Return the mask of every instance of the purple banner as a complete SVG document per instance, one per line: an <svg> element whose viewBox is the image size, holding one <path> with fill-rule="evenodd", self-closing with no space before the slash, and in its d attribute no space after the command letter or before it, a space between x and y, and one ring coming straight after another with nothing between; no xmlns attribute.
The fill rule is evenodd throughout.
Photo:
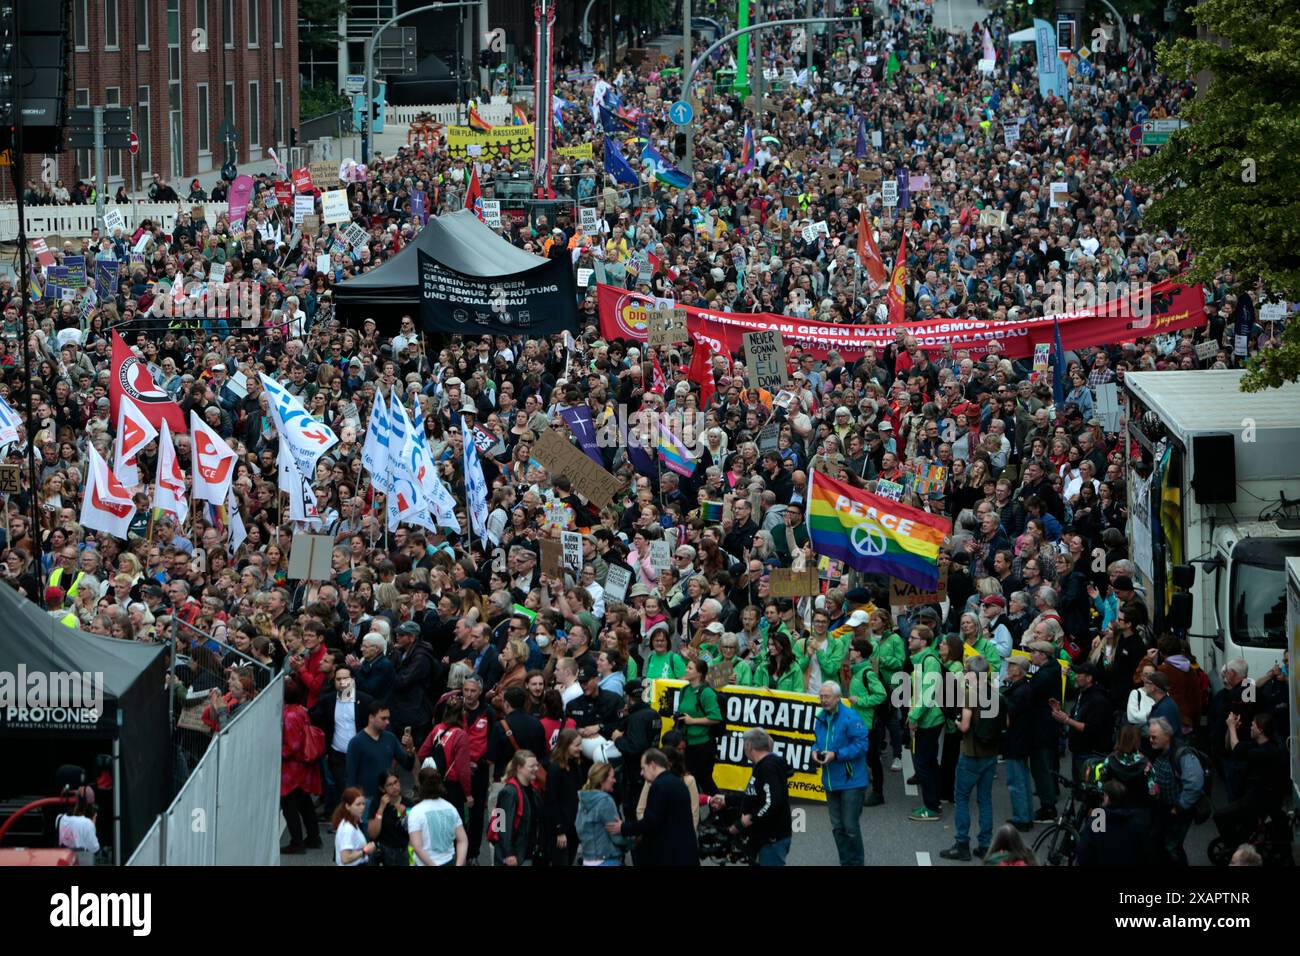
<svg viewBox="0 0 1300 956"><path fill-rule="evenodd" d="M570 431L576 436L583 451L597 464L604 469L605 465L596 441L590 408L584 405L565 408L560 408L559 413L568 426Z"/></svg>

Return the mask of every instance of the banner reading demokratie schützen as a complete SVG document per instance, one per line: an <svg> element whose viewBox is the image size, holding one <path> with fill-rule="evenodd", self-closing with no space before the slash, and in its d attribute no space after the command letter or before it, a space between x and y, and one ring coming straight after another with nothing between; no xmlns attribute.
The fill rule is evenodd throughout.
<svg viewBox="0 0 1300 956"><path fill-rule="evenodd" d="M814 721L821 708L817 696L729 685L717 691L727 731L717 740L717 762L714 769L714 783L719 789L727 791L744 791L753 770L743 754L743 733L754 727L765 730L773 738L774 752L783 758L795 772L789 782L790 797L825 801L825 795L821 783L821 769L812 761ZM662 713L667 702L674 711L685 682L678 680L657 680L653 682L652 705ZM670 730L674 722L666 717L663 722L664 731Z"/></svg>

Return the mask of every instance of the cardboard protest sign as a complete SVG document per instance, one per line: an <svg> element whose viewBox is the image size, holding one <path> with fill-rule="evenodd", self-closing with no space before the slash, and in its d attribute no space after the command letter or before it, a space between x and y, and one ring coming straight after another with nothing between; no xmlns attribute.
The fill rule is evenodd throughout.
<svg viewBox="0 0 1300 956"><path fill-rule="evenodd" d="M780 332L774 329L744 333L744 347L747 369L747 381L752 386L768 390L775 393L786 387L789 380L784 345Z"/></svg>
<svg viewBox="0 0 1300 956"><path fill-rule="evenodd" d="M820 593L820 582L817 568L811 568L801 571L783 568L772 569L769 579L770 592L773 597L802 597Z"/></svg>
<svg viewBox="0 0 1300 956"><path fill-rule="evenodd" d="M563 474L569 478L575 490L598 508L604 508L608 506L619 489L620 483L616 477L598 465L557 431L548 428L533 447L533 455L553 476Z"/></svg>

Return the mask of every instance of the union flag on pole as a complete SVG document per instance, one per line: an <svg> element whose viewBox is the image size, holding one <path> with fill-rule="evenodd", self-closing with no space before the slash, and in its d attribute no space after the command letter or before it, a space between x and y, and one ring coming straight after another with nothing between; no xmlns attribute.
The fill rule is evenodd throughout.
<svg viewBox="0 0 1300 956"><path fill-rule="evenodd" d="M202 422L195 411L191 410L192 453L193 459L193 484L195 497L219 506L224 505L234 476L234 467L238 456L223 439Z"/></svg>
<svg viewBox="0 0 1300 956"><path fill-rule="evenodd" d="M89 463L86 488L79 522L83 527L103 532L122 540L127 540L129 528L137 512L130 493L112 473L107 464L91 445L88 449Z"/></svg>
<svg viewBox="0 0 1300 956"><path fill-rule="evenodd" d="M890 285L887 295L889 318L891 325L905 321L906 274L906 232L903 232L898 253L890 281Z"/></svg>
<svg viewBox="0 0 1300 956"><path fill-rule="evenodd" d="M169 426L164 420L161 429L153 503L155 508L170 512L175 515L178 524L183 523L187 517L189 505L185 490L185 480L178 461Z"/></svg>
<svg viewBox="0 0 1300 956"><path fill-rule="evenodd" d="M141 484L137 465L139 453L158 436L159 432L130 397L123 395L119 403L117 421L117 432L115 438L113 473L128 488ZM167 427L164 419L162 427Z"/></svg>
<svg viewBox="0 0 1300 956"><path fill-rule="evenodd" d="M874 293L884 286L889 280L887 269L873 236L870 224L864 211L860 208L857 244L857 253L860 261L866 272L869 290Z"/></svg>

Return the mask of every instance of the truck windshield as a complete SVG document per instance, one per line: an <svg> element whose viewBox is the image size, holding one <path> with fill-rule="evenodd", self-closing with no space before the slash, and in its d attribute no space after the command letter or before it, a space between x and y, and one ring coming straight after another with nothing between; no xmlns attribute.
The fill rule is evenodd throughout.
<svg viewBox="0 0 1300 956"><path fill-rule="evenodd" d="M1281 648L1286 646L1286 582L1284 563L1286 557L1300 556L1300 539L1254 539L1240 542L1233 550L1231 630L1234 641L1241 646Z"/></svg>

